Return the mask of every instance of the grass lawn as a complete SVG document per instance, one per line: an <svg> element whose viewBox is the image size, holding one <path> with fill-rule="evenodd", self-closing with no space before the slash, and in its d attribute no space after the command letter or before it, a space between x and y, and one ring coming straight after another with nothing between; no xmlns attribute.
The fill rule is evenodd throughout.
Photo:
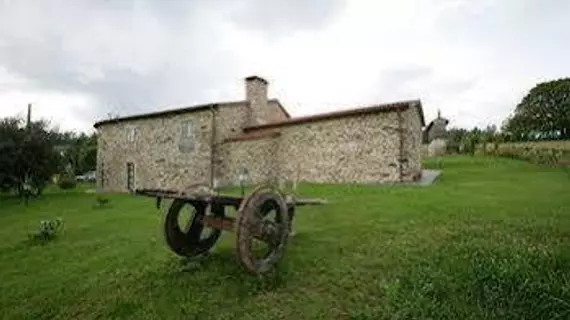
<svg viewBox="0 0 570 320"><path fill-rule="evenodd" d="M0 316L6 319L369 319L570 319L570 177L567 172L504 159L457 157L426 161L426 167L441 167L443 174L435 185L428 187L328 186L302 185L299 192L306 197L325 197L332 203L324 206L299 208L295 225L298 235L291 239L278 271L265 280L253 279L237 263L234 252L234 235L226 233L208 258L197 261L184 261L165 248L160 229L161 217L150 198L114 195L108 208L92 209L95 195L76 192L50 193L26 207L12 199L0 198ZM32 246L26 243L27 232L35 230L41 219L63 217L66 229L57 240L44 246Z"/></svg>

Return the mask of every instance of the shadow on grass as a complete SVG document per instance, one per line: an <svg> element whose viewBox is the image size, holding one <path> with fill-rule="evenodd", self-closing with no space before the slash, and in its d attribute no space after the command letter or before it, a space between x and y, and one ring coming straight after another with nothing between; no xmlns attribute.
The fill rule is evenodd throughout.
<svg viewBox="0 0 570 320"><path fill-rule="evenodd" d="M262 276L257 276L249 274L244 267L241 266L236 253L234 249L224 248L226 249L219 249L214 252L201 256L193 258L172 258L170 265L179 267L173 269L173 272L182 276L200 273L220 279L225 279L221 284L238 289L238 293L245 293L249 294L275 290L285 285L285 272L283 264L278 264L275 269Z"/></svg>
<svg viewBox="0 0 570 320"><path fill-rule="evenodd" d="M28 199L28 206L31 206L35 204L40 204L45 203L49 201L67 198L70 197L74 197L81 194L85 193L78 191L77 192L47 193L42 194L38 196L33 196ZM24 197L13 194L0 194L0 200L1 208L6 208L10 206L26 206L26 203Z"/></svg>
<svg viewBox="0 0 570 320"><path fill-rule="evenodd" d="M218 301L222 295L222 301L242 301L279 290L286 286L287 272L285 264L278 264L275 269L263 276L252 276L240 264L234 249L226 248L218 248L213 252L202 256L191 258L185 258L173 255L159 268L146 272L137 282L143 286L139 289L147 294L164 294L164 287L169 288L168 292L171 299L185 301L188 297L190 291L192 301L208 301L212 296L216 296Z"/></svg>

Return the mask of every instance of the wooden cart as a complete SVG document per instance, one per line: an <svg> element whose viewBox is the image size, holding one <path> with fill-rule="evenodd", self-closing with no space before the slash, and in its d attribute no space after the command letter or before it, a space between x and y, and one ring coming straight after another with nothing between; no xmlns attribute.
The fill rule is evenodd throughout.
<svg viewBox="0 0 570 320"><path fill-rule="evenodd" d="M196 190L184 192L164 190L153 190L147 189L135 190L135 194L145 196L156 197L158 209L163 199L171 199L170 205L165 212L163 223L163 229L166 242L170 249L177 254L186 257L196 256L207 252L215 245L221 234L222 230L235 232L238 259L248 272L255 275L261 275L271 270L282 257L286 245L297 206L323 204L327 202L319 199L297 199L291 195L285 194L275 187L264 185L255 189L246 196L223 195L209 190ZM181 214L184 208L190 208L191 217L185 225L181 226L179 222ZM235 217L229 214L229 208L235 208Z"/></svg>

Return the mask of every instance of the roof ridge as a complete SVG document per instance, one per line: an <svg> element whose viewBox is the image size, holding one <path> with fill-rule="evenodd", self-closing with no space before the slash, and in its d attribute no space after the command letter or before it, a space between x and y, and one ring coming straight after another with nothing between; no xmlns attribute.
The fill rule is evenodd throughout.
<svg viewBox="0 0 570 320"><path fill-rule="evenodd" d="M418 108L420 115L422 126L425 125L421 101L420 99L415 99L411 100L405 100L386 103L369 105L362 107L340 110L305 116L297 117L275 122L257 125L254 125L244 128L244 131L251 131L253 130L270 128L316 121L345 117L376 112L381 112L392 111L398 108L405 108L415 106Z"/></svg>
<svg viewBox="0 0 570 320"><path fill-rule="evenodd" d="M247 103L247 100L236 100L232 101L228 101L214 102L209 103L192 105L164 110L135 114L127 116L111 119L107 119L98 121L94 124L94 128L97 128L102 125L105 124L120 122L131 120L135 120L169 115L173 115L182 113L198 111L211 108L213 107L216 108L220 106L237 105Z"/></svg>

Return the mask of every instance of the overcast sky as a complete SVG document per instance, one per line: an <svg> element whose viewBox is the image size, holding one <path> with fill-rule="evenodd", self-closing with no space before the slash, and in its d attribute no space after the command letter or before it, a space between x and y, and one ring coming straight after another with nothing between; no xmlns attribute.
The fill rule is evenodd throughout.
<svg viewBox="0 0 570 320"><path fill-rule="evenodd" d="M44 118L63 129L92 130L92 124L111 113L123 116L138 113L218 101L240 100L244 98L243 77L255 74L270 80L270 96L281 100L292 115L297 116L407 99L421 99L427 122L436 116L438 108L456 126L471 127L493 123L499 125L535 83L570 75L570 0L373 0L367 1L299 0L117 1L0 0L0 116L25 115L27 102L34 104L34 118Z"/></svg>

